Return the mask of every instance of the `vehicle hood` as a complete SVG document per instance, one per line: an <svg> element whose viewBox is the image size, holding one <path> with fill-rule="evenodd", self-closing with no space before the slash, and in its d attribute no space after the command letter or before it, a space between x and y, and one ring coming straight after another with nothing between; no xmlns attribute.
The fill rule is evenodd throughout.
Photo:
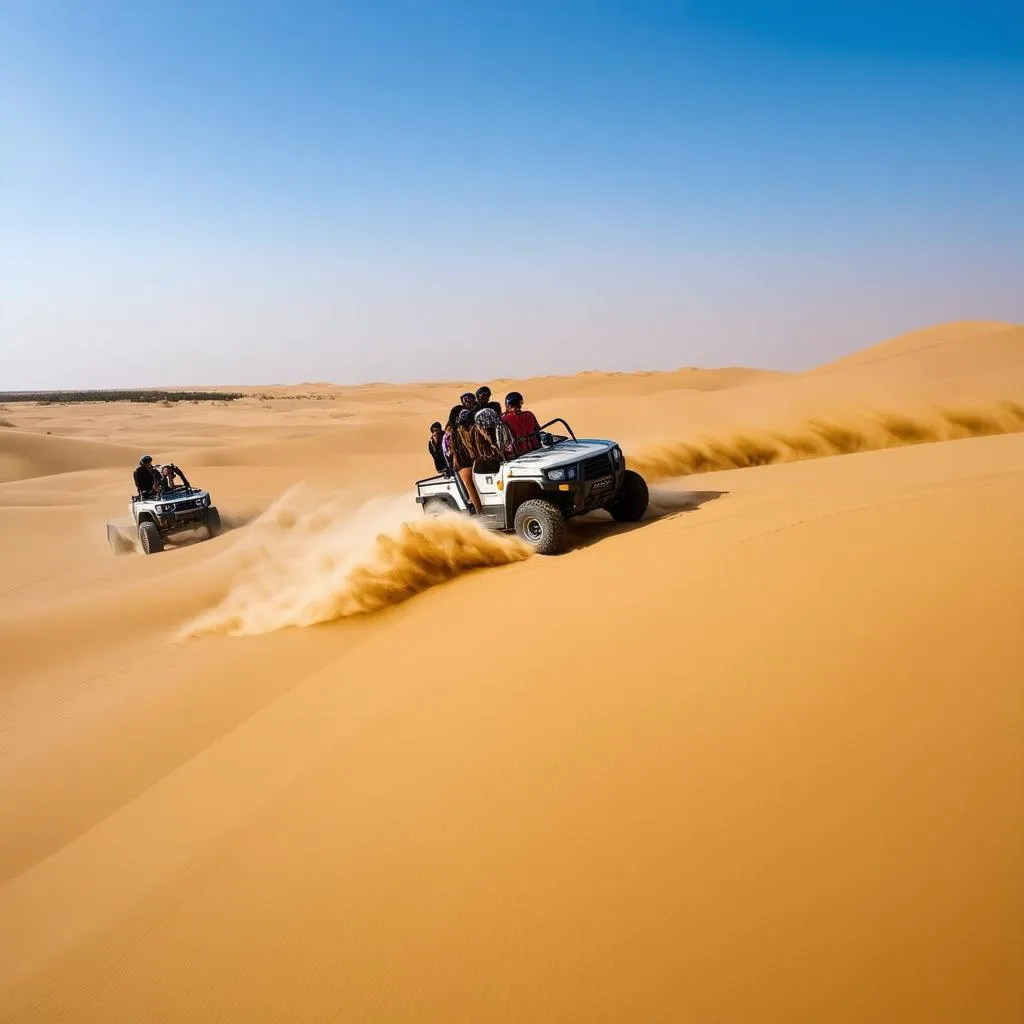
<svg viewBox="0 0 1024 1024"><path fill-rule="evenodd" d="M158 505L166 507L173 506L177 509L185 509L197 507L197 502L204 502L209 501L210 496L207 491L200 489L194 489L190 494L169 495L164 498L148 500L145 504L152 507Z"/></svg>
<svg viewBox="0 0 1024 1024"><path fill-rule="evenodd" d="M609 452L615 447L615 442L601 439L580 439L575 441L569 440L557 444L549 449L542 448L515 458L509 464L509 475L535 475L541 471L564 465L571 465L589 457Z"/></svg>

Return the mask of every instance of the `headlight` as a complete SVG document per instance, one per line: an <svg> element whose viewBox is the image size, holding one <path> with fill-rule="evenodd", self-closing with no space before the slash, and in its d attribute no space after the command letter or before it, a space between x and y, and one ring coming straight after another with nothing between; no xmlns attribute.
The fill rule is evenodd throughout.
<svg viewBox="0 0 1024 1024"><path fill-rule="evenodd" d="M576 480L578 473L578 468L575 466L560 467L549 470L546 474L548 479L552 481L571 480Z"/></svg>
<svg viewBox="0 0 1024 1024"><path fill-rule="evenodd" d="M157 515L164 515L166 511L166 507L162 505L155 505L155 511Z"/></svg>
<svg viewBox="0 0 1024 1024"><path fill-rule="evenodd" d="M564 468L557 468L548 471L547 475L549 480L558 481L565 479L566 472Z"/></svg>

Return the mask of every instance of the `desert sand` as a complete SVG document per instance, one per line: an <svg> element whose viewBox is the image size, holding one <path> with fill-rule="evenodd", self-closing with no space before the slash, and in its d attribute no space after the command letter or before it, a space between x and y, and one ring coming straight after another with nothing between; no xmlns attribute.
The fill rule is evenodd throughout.
<svg viewBox="0 0 1024 1024"><path fill-rule="evenodd" d="M1024 326L984 322L947 324L872 346L799 375L735 368L489 382L498 396L514 384L541 419L564 416L581 436L615 437L654 486L648 520L627 530L601 515L573 524L568 553L547 559L465 521L425 521L410 500L411 483L430 474L426 430L471 382L251 388L235 403L19 405L1 409L0 520L0 1018L4 1021L772 1021L1015 1022L1024 1015ZM212 492L229 528L214 540L173 545L154 557L109 551L103 526L126 511L139 453L174 462Z"/></svg>

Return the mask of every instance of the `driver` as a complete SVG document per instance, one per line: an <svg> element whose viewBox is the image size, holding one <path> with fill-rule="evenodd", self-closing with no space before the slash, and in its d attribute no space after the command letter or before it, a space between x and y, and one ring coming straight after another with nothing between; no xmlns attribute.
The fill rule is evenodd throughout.
<svg viewBox="0 0 1024 1024"><path fill-rule="evenodd" d="M161 478L159 473L153 465L152 455L143 455L133 474L136 487L140 496L146 498L156 496L159 492Z"/></svg>
<svg viewBox="0 0 1024 1024"><path fill-rule="evenodd" d="M160 485L163 492L166 493L172 490L180 484L174 482L178 475L174 466L170 464L162 466Z"/></svg>

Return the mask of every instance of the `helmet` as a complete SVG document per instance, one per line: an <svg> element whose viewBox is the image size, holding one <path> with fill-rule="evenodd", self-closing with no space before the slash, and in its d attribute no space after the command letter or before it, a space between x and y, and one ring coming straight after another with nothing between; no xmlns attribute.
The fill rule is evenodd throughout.
<svg viewBox="0 0 1024 1024"><path fill-rule="evenodd" d="M457 423L461 426L467 426L471 424L473 420L473 413L468 409L462 409L459 414Z"/></svg>
<svg viewBox="0 0 1024 1024"><path fill-rule="evenodd" d="M147 454L148 455L143 455L140 459L140 465L144 465L152 462L152 456Z"/></svg>
<svg viewBox="0 0 1024 1024"><path fill-rule="evenodd" d="M523 398L522 394L516 391L512 391L507 394L505 400L506 406L520 406L523 402Z"/></svg>

